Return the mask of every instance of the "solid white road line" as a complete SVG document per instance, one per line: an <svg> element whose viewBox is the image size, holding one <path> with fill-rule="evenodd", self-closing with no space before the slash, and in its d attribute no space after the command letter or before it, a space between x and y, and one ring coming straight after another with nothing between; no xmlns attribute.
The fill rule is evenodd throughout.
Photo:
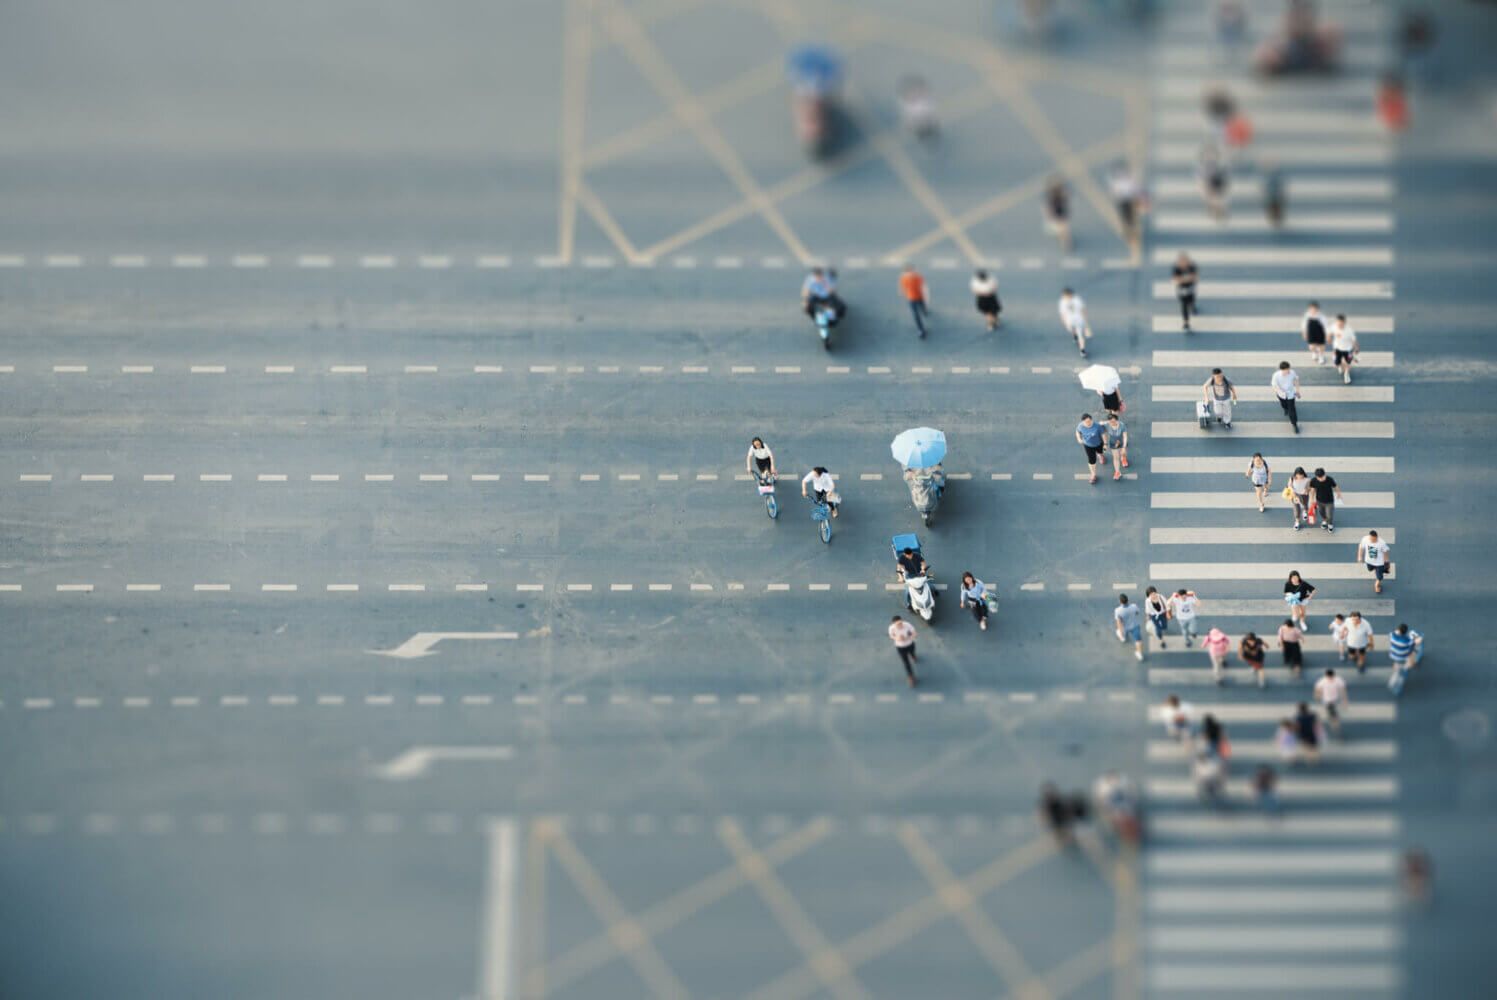
<svg viewBox="0 0 1497 1000"><path fill-rule="evenodd" d="M1277 781L1276 792L1281 800L1296 801L1390 800L1399 797L1399 784L1397 778L1325 777L1303 778L1286 777ZM1194 801L1197 796L1193 780L1189 778L1159 778L1145 780L1145 795L1152 801ZM1249 779L1228 780L1226 796L1230 801L1251 802L1255 798L1252 783Z"/></svg>
<svg viewBox="0 0 1497 1000"><path fill-rule="evenodd" d="M1295 544L1327 544L1356 545L1362 536L1363 529L1344 526L1334 535L1320 530L1295 532L1291 526L1284 526L1263 528L1203 528L1193 527L1171 528L1150 528L1150 545L1186 545L1235 544L1248 545ZM1381 540L1391 545L1396 543L1396 528L1377 528Z"/></svg>
<svg viewBox="0 0 1497 1000"><path fill-rule="evenodd" d="M1152 927L1145 932L1145 947L1152 951L1203 953L1245 953L1274 952L1282 954L1310 953L1315 954L1339 954L1363 952L1382 955L1402 946L1402 934L1396 927L1377 924L1326 925L1321 923L1300 927L1267 927L1260 925L1223 925L1212 921L1211 927Z"/></svg>
<svg viewBox="0 0 1497 1000"><path fill-rule="evenodd" d="M1391 300L1394 296L1394 287L1392 281L1219 281L1203 280L1198 283L1198 297L1204 300L1233 299L1354 300L1378 299ZM1172 281L1155 281L1151 289L1154 299L1176 299L1176 293Z"/></svg>
<svg viewBox="0 0 1497 1000"><path fill-rule="evenodd" d="M1285 561L1281 562L1235 563L1206 562L1170 563L1150 563L1150 575L1151 579L1226 580L1285 580L1291 569L1298 569L1306 580L1316 581L1333 580L1369 580L1373 577L1360 562L1328 562ZM1396 579L1396 565L1387 575L1388 580Z"/></svg>
<svg viewBox="0 0 1497 1000"><path fill-rule="evenodd" d="M1287 717L1293 716L1298 698L1286 697L1284 703L1195 703L1194 707L1200 717L1210 713L1223 722L1264 722L1277 723ZM1341 709L1340 714L1343 720L1350 722L1392 722L1396 720L1397 706L1392 703L1356 703ZM1156 722L1162 722L1161 708L1150 708L1149 717Z"/></svg>
<svg viewBox="0 0 1497 1000"><path fill-rule="evenodd" d="M1401 826L1400 818L1392 812L1308 812L1294 811L1278 817L1245 814L1233 815L1214 815L1183 813L1162 813L1149 817L1151 833L1163 837L1183 837L1191 839L1220 839L1257 841L1326 839L1339 842L1381 840L1398 836Z"/></svg>
<svg viewBox="0 0 1497 1000"><path fill-rule="evenodd" d="M1358 740L1344 743L1329 742L1321 748L1322 761L1386 762L1396 760L1398 752L1397 742L1392 740ZM1233 759L1243 761L1270 761L1278 759L1278 749L1271 740L1232 740ZM1147 744L1147 759L1152 762L1174 761L1184 763L1194 754L1191 747L1177 740L1152 740Z"/></svg>
<svg viewBox="0 0 1497 1000"><path fill-rule="evenodd" d="M1252 124L1255 138L1279 135L1292 135L1381 137L1386 129L1376 115L1328 111L1311 111L1288 109L1267 109L1256 113L1246 113ZM1200 137L1208 133L1208 121L1201 110L1164 109L1154 115L1155 131L1161 134L1174 133L1176 138Z"/></svg>
<svg viewBox="0 0 1497 1000"><path fill-rule="evenodd" d="M1272 248L1217 246L1192 246L1188 252L1192 259L1200 266L1297 267L1365 267L1372 268L1393 267L1395 254L1391 248ZM1153 256L1154 265L1171 266L1178 257L1178 249L1157 249Z"/></svg>
<svg viewBox="0 0 1497 1000"><path fill-rule="evenodd" d="M1222 884L1218 886L1183 888L1152 888L1145 893L1145 908L1159 913L1260 913L1281 915L1293 913L1387 913L1398 906L1398 891L1384 887L1334 888L1243 888Z"/></svg>
<svg viewBox="0 0 1497 1000"><path fill-rule="evenodd" d="M1361 140L1356 142L1314 143L1299 141L1253 142L1253 153L1259 160L1270 159L1284 166L1385 166L1392 163L1394 148L1390 142ZM1156 142L1153 151L1154 164L1176 166L1195 165L1201 149L1199 141L1165 141ZM1154 229L1159 230L1159 222L1156 218Z"/></svg>
<svg viewBox="0 0 1497 1000"><path fill-rule="evenodd" d="M1151 507L1157 509L1255 509L1257 505L1256 497L1245 486L1242 490L1227 492L1163 492L1151 493ZM1396 500L1394 492L1346 492L1337 507L1338 512L1353 509L1394 509ZM1288 511L1289 505L1274 489L1270 498L1270 506Z"/></svg>
<svg viewBox="0 0 1497 1000"><path fill-rule="evenodd" d="M1330 854L1318 849L1276 850L1203 850L1183 848L1156 848L1145 852L1145 863L1150 876L1162 878L1179 878L1203 875L1391 875L1397 872L1397 851L1384 848L1349 849Z"/></svg>
<svg viewBox="0 0 1497 1000"><path fill-rule="evenodd" d="M1302 421L1298 435L1287 421L1258 422L1235 420L1231 431L1216 425L1213 431L1202 431L1196 421L1180 422L1155 422L1150 425L1150 435L1155 438L1198 438L1215 433L1219 436L1235 436L1239 438L1290 438L1391 439L1396 436L1393 422Z"/></svg>
<svg viewBox="0 0 1497 1000"><path fill-rule="evenodd" d="M478 993L479 1000L507 1000L515 996L515 952L520 871L519 866L520 832L516 821L507 818L494 821L489 826L486 876L480 923Z"/></svg>
<svg viewBox="0 0 1497 1000"><path fill-rule="evenodd" d="M1289 472L1298 465L1312 471L1316 467L1334 468L1338 474L1353 473L1392 474L1397 466L1392 456L1331 457L1327 456L1293 456L1269 455L1264 457L1271 469L1281 473ZM1176 456L1151 457L1150 471L1155 474L1230 474L1241 476L1246 469L1246 461L1235 457Z"/></svg>
<svg viewBox="0 0 1497 1000"><path fill-rule="evenodd" d="M1298 964L1257 962L1243 965L1228 965L1215 962L1194 965L1157 963L1147 967L1148 988L1158 991L1185 991L1198 997L1243 991L1303 996L1309 991L1327 990L1338 996L1367 994L1359 991L1397 991L1403 982L1400 970L1392 964L1360 963L1333 963L1322 960Z"/></svg>
<svg viewBox="0 0 1497 1000"><path fill-rule="evenodd" d="M1287 333L1299 334L1301 329L1301 317L1287 311L1279 314L1250 316L1238 315L1210 315L1193 317L1191 327L1198 333L1247 333L1254 334ZM1359 315L1349 320L1358 334L1382 334L1394 332L1394 318L1389 315ZM1179 313L1155 314L1152 318L1152 332L1181 333Z"/></svg>
<svg viewBox="0 0 1497 1000"><path fill-rule="evenodd" d="M1203 211L1161 210L1151 226L1159 234L1199 233L1203 232L1312 234L1335 233L1389 233L1394 227L1391 213L1367 212L1348 213L1332 212L1302 212L1289 214L1281 226L1275 227L1261 214L1229 214L1225 220L1219 220Z"/></svg>
<svg viewBox="0 0 1497 1000"><path fill-rule="evenodd" d="M1285 351L1239 351L1199 350L1195 351L1155 350L1152 354L1152 364L1156 367L1187 368L1207 373L1214 367L1256 368L1271 373L1284 358ZM1394 356L1392 351L1364 351L1359 354L1357 365L1363 368L1393 368Z"/></svg>
<svg viewBox="0 0 1497 1000"><path fill-rule="evenodd" d="M1327 385L1302 385L1301 405L1363 403L1395 403L1395 390L1393 386L1365 386L1334 383ZM1198 385L1154 385L1151 390L1151 398L1156 402L1192 402L1203 397L1202 387ZM1277 394L1270 385L1238 385L1237 390L1240 402L1277 402Z"/></svg>

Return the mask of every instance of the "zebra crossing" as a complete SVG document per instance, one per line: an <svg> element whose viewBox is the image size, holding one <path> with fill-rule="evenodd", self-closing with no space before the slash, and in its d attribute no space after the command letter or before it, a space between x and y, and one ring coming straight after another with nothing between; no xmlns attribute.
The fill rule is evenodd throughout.
<svg viewBox="0 0 1497 1000"><path fill-rule="evenodd" d="M1353 29L1347 72L1322 80L1265 80L1238 69L1215 48L1208 4L1177 5L1159 45L1153 105L1151 264L1166 269L1184 249L1201 268L1200 315L1184 335L1170 281L1153 282L1153 366L1164 382L1151 387L1149 580L1164 595L1184 586L1201 595L1200 631L1219 626L1233 640L1226 685L1218 688L1206 654L1171 635L1148 646L1146 679L1153 693L1143 786L1150 831L1141 854L1143 985L1148 996L1387 996L1401 990L1404 932L1400 917L1397 706L1388 693L1385 636L1396 623L1396 590L1373 599L1369 575L1355 560L1357 541L1371 528L1396 546L1394 461L1378 447L1396 438L1393 253L1394 148L1373 117L1374 75L1388 57L1379 6L1352 0L1319 5ZM1345 670L1351 706L1342 712L1345 738L1328 740L1314 764L1284 761L1274 736L1327 666L1340 668L1328 616L1355 609L1374 624L1378 643L1365 674ZM1253 126L1254 140L1233 160L1225 223L1208 215L1193 168L1207 132L1201 99L1212 85L1226 85ZM1191 775L1196 748L1161 733L1162 703L1169 693L1182 698L1196 722L1210 713L1223 725L1231 747L1221 802L1202 804ZM1309 361L1300 338L1300 314L1313 298L1331 315L1344 311L1364 342L1353 385ZM1294 529L1281 491L1294 467L1325 467L1345 491L1335 533ZM1301 679L1279 664L1275 636L1287 610L1278 593L1291 568L1315 585ZM1190 413L1213 366L1222 368L1239 390L1233 428L1202 431ZM1301 374L1300 434L1281 416L1268 378L1283 359ZM1262 208L1263 183L1255 165L1272 160L1284 174L1289 214L1282 228L1270 225ZM1270 645L1266 689L1259 689L1235 655L1237 641L1251 628ZM1244 474L1253 452L1261 450L1274 475L1270 506L1262 514ZM1252 779L1264 766L1275 769L1274 805L1260 803ZM1249 4L1250 30L1262 33L1275 17L1274 7Z"/></svg>

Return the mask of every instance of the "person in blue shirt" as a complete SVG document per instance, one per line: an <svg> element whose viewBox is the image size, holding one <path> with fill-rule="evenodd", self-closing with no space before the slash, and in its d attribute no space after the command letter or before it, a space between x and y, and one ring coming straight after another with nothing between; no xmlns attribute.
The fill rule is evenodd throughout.
<svg viewBox="0 0 1497 1000"><path fill-rule="evenodd" d="M845 312L846 307L836 290L836 271L814 266L803 281L801 296L803 311L811 317L816 307L824 303L831 305L837 318L840 319Z"/></svg>
<svg viewBox="0 0 1497 1000"><path fill-rule="evenodd" d="M1098 481L1097 466L1105 451L1105 436L1103 426L1095 421L1089 413L1084 413L1075 431L1076 440L1083 447L1090 474L1090 483L1094 484Z"/></svg>
<svg viewBox="0 0 1497 1000"><path fill-rule="evenodd" d="M1389 634L1389 654L1393 669L1388 684L1389 689L1396 695L1400 694L1409 669L1417 665L1422 654L1422 634L1410 628L1407 624L1402 623Z"/></svg>
<svg viewBox="0 0 1497 1000"><path fill-rule="evenodd" d="M1114 609L1115 631L1120 642L1133 641L1135 649L1135 657L1141 662L1144 658L1142 628L1142 613L1139 607L1130 601L1126 594L1120 594L1118 606Z"/></svg>

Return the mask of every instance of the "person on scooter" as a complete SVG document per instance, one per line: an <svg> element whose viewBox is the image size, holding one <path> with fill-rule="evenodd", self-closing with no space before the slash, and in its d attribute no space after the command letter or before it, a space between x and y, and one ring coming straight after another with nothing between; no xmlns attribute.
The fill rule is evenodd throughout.
<svg viewBox="0 0 1497 1000"><path fill-rule="evenodd" d="M910 578L927 576L930 568L920 552L907 546L896 556L896 570L898 578L902 582Z"/></svg>
<svg viewBox="0 0 1497 1000"><path fill-rule="evenodd" d="M840 320L846 310L845 304L836 291L836 270L813 267L803 282L801 294L802 307L807 316L815 320L815 310L824 305L830 305L836 318Z"/></svg>

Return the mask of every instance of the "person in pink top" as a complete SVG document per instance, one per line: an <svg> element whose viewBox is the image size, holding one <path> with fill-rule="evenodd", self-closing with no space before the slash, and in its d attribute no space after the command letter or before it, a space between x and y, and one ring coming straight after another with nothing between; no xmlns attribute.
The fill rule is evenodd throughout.
<svg viewBox="0 0 1497 1000"><path fill-rule="evenodd" d="M1224 672L1226 664L1226 658L1231 645L1231 639L1218 628L1212 628L1208 633L1203 642L1203 647L1207 652L1211 661L1213 676L1218 686L1224 684Z"/></svg>

